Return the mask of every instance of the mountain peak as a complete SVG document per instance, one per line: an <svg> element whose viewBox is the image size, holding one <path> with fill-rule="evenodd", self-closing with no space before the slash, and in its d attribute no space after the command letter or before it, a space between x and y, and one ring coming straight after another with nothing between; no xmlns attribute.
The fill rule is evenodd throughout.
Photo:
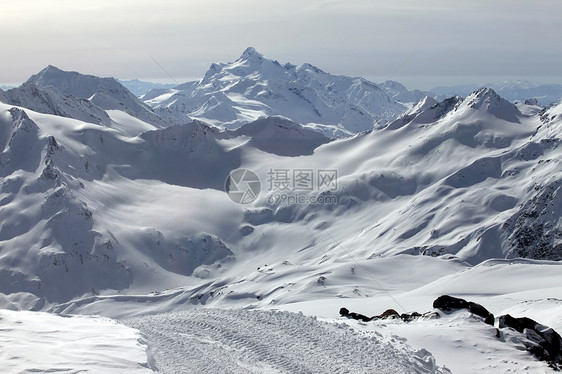
<svg viewBox="0 0 562 374"><path fill-rule="evenodd" d="M121 85L112 78L101 78L90 75L86 75L73 71L64 71L52 65L48 66L36 74L30 77L25 83L32 84L42 89L48 87L52 88L66 95L71 95L80 98L88 98L96 92L101 85L110 86Z"/></svg>
<svg viewBox="0 0 562 374"><path fill-rule="evenodd" d="M480 98L489 97L496 99L499 99L500 97L492 88L484 87L483 87L474 92L474 94L475 96Z"/></svg>
<svg viewBox="0 0 562 374"><path fill-rule="evenodd" d="M61 69L53 65L50 65L49 63L49 65L40 71L40 73L49 72L64 72Z"/></svg>
<svg viewBox="0 0 562 374"><path fill-rule="evenodd" d="M260 59L264 57L261 53L260 53L253 47L249 47L242 53L241 58L244 59L258 58Z"/></svg>
<svg viewBox="0 0 562 374"><path fill-rule="evenodd" d="M62 70L57 67L52 65L48 65L48 66L44 68L36 74L32 76L28 79L26 83L30 83L34 84L59 78L69 73Z"/></svg>
<svg viewBox="0 0 562 374"><path fill-rule="evenodd" d="M485 107L487 108L491 106L495 106L503 100L492 88L483 87L473 92L470 96L468 96L466 100L471 108L478 109Z"/></svg>
<svg viewBox="0 0 562 374"><path fill-rule="evenodd" d="M375 123L384 123L401 113L424 96L421 92L402 91L401 100L396 100L377 85L362 78L332 75L308 63L304 63L299 66L287 63L282 65L277 61L264 56L252 47L248 47L239 58L232 62L212 64L201 80L154 96L147 100L156 111L168 115L173 112L179 119L188 114L190 118L203 120L229 128L235 128L264 116L279 115L287 117L298 123L308 124L327 134L348 134L373 129Z"/></svg>
<svg viewBox="0 0 562 374"><path fill-rule="evenodd" d="M517 117L521 114L515 105L500 97L492 88L483 87L474 92L464 100L467 106L473 109L482 110L489 112L499 118L512 122L519 122Z"/></svg>
<svg viewBox="0 0 562 374"><path fill-rule="evenodd" d="M315 66L309 63L305 63L300 66L299 66L297 70L300 72L306 71L308 72L312 72L319 75L326 75L327 73Z"/></svg>

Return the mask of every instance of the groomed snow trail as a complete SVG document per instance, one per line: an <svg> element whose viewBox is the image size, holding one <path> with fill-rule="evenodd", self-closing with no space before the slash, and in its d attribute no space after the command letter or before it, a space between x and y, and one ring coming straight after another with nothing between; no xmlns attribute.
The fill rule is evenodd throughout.
<svg viewBox="0 0 562 374"><path fill-rule="evenodd" d="M163 373L357 373L448 373L448 369L438 368L433 357L426 350L414 351L400 339L385 339L378 332L363 332L355 330L346 324L322 322L313 317L287 312L270 311L226 310L201 308L191 311L168 313L138 317L124 321L127 325L139 329L149 341L157 368Z"/></svg>

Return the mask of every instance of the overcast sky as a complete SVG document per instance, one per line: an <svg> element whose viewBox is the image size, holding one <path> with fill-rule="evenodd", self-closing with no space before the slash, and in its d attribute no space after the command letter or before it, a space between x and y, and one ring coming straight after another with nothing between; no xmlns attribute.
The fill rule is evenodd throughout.
<svg viewBox="0 0 562 374"><path fill-rule="evenodd" d="M50 64L66 70L125 79L135 78L157 81L171 81L164 69L179 82L202 77L211 63L233 61L250 45L271 59L298 64L308 62L330 73L365 77L378 82L391 78L414 88L426 89L440 85L479 83L509 79L524 79L540 83L562 83L562 1L558 0L438 0L411 0L389 1L367 0L158 0L22 0L3 1L0 16L0 83L21 82Z"/></svg>

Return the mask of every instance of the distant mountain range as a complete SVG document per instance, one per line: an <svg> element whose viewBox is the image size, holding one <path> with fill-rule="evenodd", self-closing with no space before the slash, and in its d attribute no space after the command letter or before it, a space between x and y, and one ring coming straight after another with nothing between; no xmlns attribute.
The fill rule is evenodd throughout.
<svg viewBox="0 0 562 374"><path fill-rule="evenodd" d="M395 82L388 82L381 86L363 79L329 74L310 64L294 65L287 63L283 65L276 61L268 59L253 48L248 48L235 62L212 64L203 78L199 81L185 83L169 90L157 89L150 91L140 98L152 107L156 113L166 117L198 119L207 123L228 128L235 128L259 118L274 115L280 115L329 135L347 135L365 131L384 124L409 108L426 95L419 91L407 91L405 87Z"/></svg>
<svg viewBox="0 0 562 374"><path fill-rule="evenodd" d="M281 115L331 136L344 136L382 126L413 106L427 95L439 101L455 96L465 97L483 87L477 85L438 87L431 91L409 90L399 82L389 81L378 84L359 78L331 75L310 64L294 65L289 63L283 64L265 57L253 48L249 48L234 62L213 64L200 81L189 82L170 89L154 89L141 96L142 100L162 116L180 118L187 117L228 128L235 128L264 116ZM509 101L535 99L539 105L548 105L562 97L562 85L533 85L527 82L505 82L489 86Z"/></svg>
<svg viewBox="0 0 562 374"><path fill-rule="evenodd" d="M507 81L501 82L481 84L475 84L454 86L436 87L431 90L432 95L439 100L456 95L464 97L475 91L481 87L488 87L494 89L500 95L507 100L512 102L517 101L524 101L530 99L536 99L541 106L546 106L558 101L562 98L562 85L558 84L535 84L528 82Z"/></svg>
<svg viewBox="0 0 562 374"><path fill-rule="evenodd" d="M454 96L466 97L479 89L481 85L466 85L434 88L430 91L410 90L398 82L388 81L378 84L359 78L332 75L306 63L299 66L288 63L283 65L276 61L269 59L250 46L235 62L213 64L202 79L177 85L146 82L135 80L122 81L107 78L99 88L91 87L78 94L67 85L60 83L53 84L61 74L68 74L67 80L73 80L72 75L50 66L19 87L0 92L6 102L18 104L31 95L37 103L27 102L28 107L48 113L72 117L76 115L74 107L78 107L83 119L108 123L108 118L96 108L85 108L93 104L103 109L117 109L115 100L127 108L126 112L136 117L143 118L153 124L166 126L178 122L182 123L196 119L210 125L233 129L263 117L276 115L285 117L331 137L343 137L385 126L402 114L411 109L427 96L439 102ZM551 104L562 98L562 85L535 85L528 82L500 82L487 85L508 101L523 101L530 99L542 107ZM118 96L130 96L125 103L117 97L108 98L109 92L121 92ZM89 103L75 101L89 98L95 93ZM81 82L79 86L88 86L89 82ZM24 92L41 88L41 92ZM53 98L58 93L63 97Z"/></svg>
<svg viewBox="0 0 562 374"><path fill-rule="evenodd" d="M140 99L113 78L103 78L47 67L20 86L0 94L0 305L41 309L88 295L154 291L189 283L191 288L181 294L193 302L218 303L247 298L260 302L264 284L249 277L247 263L296 267L267 281L272 293L263 302L289 302L296 292L309 292L318 285L319 274L330 282L330 274L347 271L352 263L333 246L347 248L352 257L370 259L399 255L425 255L477 264L491 258L562 259L560 136L562 103L548 108L506 101L492 89L482 88L464 98L457 96L439 101L392 81L377 85L359 78L334 76L307 65L281 65L248 48L237 62L212 66L204 79L167 90L153 90ZM235 205L223 190L230 171L240 168L252 169L261 181L261 193L251 205ZM290 179L285 182L288 192L275 190L273 176L292 178L296 170L309 176L310 189L292 191ZM318 171L337 173L337 185L319 188ZM312 130L317 126L325 133L330 129L355 136L337 140ZM296 123L295 118L306 121L307 127Z"/></svg>
<svg viewBox="0 0 562 374"><path fill-rule="evenodd" d="M398 82L392 81L387 81L377 84L393 97L396 101L407 103L414 102L425 96L429 96L440 101L453 96L460 96L465 97L482 87L492 88L505 99L512 102L517 101L524 101L530 99L536 99L540 105L547 106L561 99L562 97L562 84L536 84L525 81L507 81L491 83L472 84L445 86L438 86L428 91L418 90L408 90L405 86ZM175 88L175 84L163 84L133 80L125 81L117 80L137 96L141 96L153 89L161 89L165 90ZM5 89L14 88L11 86L0 86L0 88Z"/></svg>

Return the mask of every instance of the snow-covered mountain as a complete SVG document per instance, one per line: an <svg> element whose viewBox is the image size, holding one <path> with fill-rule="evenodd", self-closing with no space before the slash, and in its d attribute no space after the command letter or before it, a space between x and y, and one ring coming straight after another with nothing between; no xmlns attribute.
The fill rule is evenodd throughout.
<svg viewBox="0 0 562 374"><path fill-rule="evenodd" d="M273 323L293 324L302 343L317 331L325 331L336 339L350 338L346 329L286 312L299 310L335 320L342 303L355 310L389 307L403 312L430 309L431 299L443 294L467 295L491 307L493 313L522 312L559 330L562 293L560 274L562 255L562 184L561 149L562 103L547 108L521 103L514 105L489 88L439 102L427 96L398 116L371 130L335 141L284 116L257 118L248 114L246 126L227 131L197 120L149 122L179 103L192 104L186 93L208 92L215 84L223 99L242 102L237 90L256 93L259 74L293 74L298 81L309 77L307 95L322 103L323 84L336 78L333 90L349 93L354 90L369 105L392 92L405 92L390 82L385 90L359 79L331 76L308 67L280 66L249 49L237 63L216 66L209 77L169 92L170 106L152 111L114 81L48 68L18 88L0 94L0 257L0 306L4 308L104 315L122 319L141 316L128 322L167 344L152 322L171 318L184 328L174 339L198 331L212 340L234 345L252 355L262 352L254 333L240 337L234 330L254 325L261 330ZM450 336L429 319L423 319L412 331L401 325L376 325L390 336L369 340L369 350L395 351L394 333L404 334L419 349L414 357L406 347L398 357L410 368L445 372L424 349L430 344L439 363L455 366L452 347L487 347L473 354L488 360L491 352L502 352L492 361L507 371L515 365L533 365L514 353L508 364L501 362L519 344L517 338L506 339L510 345L495 338L496 332L474 326L474 316L443 315L447 324L457 326ZM242 180L237 187L260 186L254 201L236 204L225 191L234 169L250 169L259 179ZM215 322L206 322L202 314L181 314L197 307L279 309L285 312L213 312ZM276 368L294 368L286 359L295 352L274 352L265 358ZM309 343L332 351L334 345L324 340ZM293 98L303 111L299 115L310 116L304 100ZM268 337L289 346L283 335L270 333ZM221 323L234 325L238 326L222 336ZM142 315L164 312L172 314L153 318ZM222 100L217 109L232 110ZM19 330L11 324L6 332ZM357 327L367 335L368 327Z"/></svg>
<svg viewBox="0 0 562 374"><path fill-rule="evenodd" d="M103 110L116 110L123 111L134 117L154 125L159 125L164 122L146 105L122 85L113 78L101 78L89 75L85 75L75 72L69 72L63 71L53 66L48 66L37 74L32 76L20 87L7 91L6 95L11 98L9 103L16 105L31 106L35 96L48 96L48 100L43 98L42 103L32 108L37 111L47 113L54 112L61 101L68 101L79 102L77 111L82 111L84 105L89 106L95 106ZM69 118L77 118L70 114ZM56 108L47 108L51 106ZM51 113L59 115L59 113Z"/></svg>
<svg viewBox="0 0 562 374"><path fill-rule="evenodd" d="M362 131L371 130L375 125L384 123L400 114L425 95L417 91L410 92L396 82L388 82L381 86L363 79L329 74L309 64L296 66L289 63L282 65L278 62L269 59L250 47L235 62L212 64L204 77L200 81L187 83L170 90L157 89L148 93L141 98L159 114L183 119L187 117L228 128L235 128L264 116L281 115L301 124L310 125L330 135L354 134Z"/></svg>

